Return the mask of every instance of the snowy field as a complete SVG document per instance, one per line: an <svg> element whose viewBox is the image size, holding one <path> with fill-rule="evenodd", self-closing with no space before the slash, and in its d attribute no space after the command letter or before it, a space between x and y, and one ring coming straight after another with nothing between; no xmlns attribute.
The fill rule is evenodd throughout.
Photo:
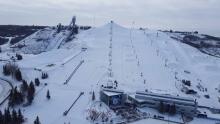
<svg viewBox="0 0 220 124"><path fill-rule="evenodd" d="M31 106L21 108L24 116L28 118L26 123L29 124L33 122L37 115L38 115L42 124L59 124L71 122L71 124L77 123L84 124L92 123L86 119L86 113L91 104L91 92L95 91L97 98L101 85L107 85L108 80L117 80L119 89L129 92L143 91L147 90L152 92L190 97L198 100L199 105L211 107L220 107L218 100L219 93L216 89L220 83L220 59L203 54L194 48L176 41L172 39L164 33L152 30L140 30L124 28L114 23L105 24L107 25L81 32L73 41L66 43L59 49L55 49L60 42L62 38L59 41L60 34L56 36L54 43L45 48L46 51L36 55L28 54L23 54L23 60L17 62L23 73L23 77L29 82L37 77L41 78L41 72L48 72L49 78L45 80L41 80L41 85L37 89L36 96ZM181 82L175 78L191 80L193 89L197 91L199 95L187 95L181 91ZM63 116L63 112L66 111L73 102L78 96L80 92L84 93L70 111L67 116ZM165 122L152 119L147 119L133 123L136 124L153 123L164 124L168 122ZM84 62L77 70L68 83L65 86L64 83L73 71L83 59ZM213 121L194 119L191 123L201 124L201 122L208 123L216 123ZM196 88L199 83L202 87L207 88L207 92L201 91ZM46 100L46 93L49 88L51 95L51 100ZM3 59L8 59L7 53L1 53ZM109 65L109 53L112 52L111 56L112 66ZM87 51L81 51L81 47L87 47ZM109 69L112 69L112 77L109 77ZM110 42L111 36L110 30L112 25L112 42ZM209 99L203 96L207 94L211 95ZM3 89L0 84L0 93ZM24 48L22 52L27 53ZM49 84L45 87L43 83ZM184 71L191 72L186 74ZM27 50L29 54L30 49ZM110 49L110 43L112 46ZM34 50L38 49L34 47ZM40 69L41 71L35 70Z"/></svg>

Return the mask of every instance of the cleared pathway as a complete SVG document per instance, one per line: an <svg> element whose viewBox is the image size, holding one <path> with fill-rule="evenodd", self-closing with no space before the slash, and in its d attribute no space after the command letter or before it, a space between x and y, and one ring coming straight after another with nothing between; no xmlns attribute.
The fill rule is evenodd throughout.
<svg viewBox="0 0 220 124"><path fill-rule="evenodd" d="M0 77L0 88L1 86L0 93L0 105L1 105L8 99L10 92L11 89L13 89L13 87L10 81L6 79Z"/></svg>

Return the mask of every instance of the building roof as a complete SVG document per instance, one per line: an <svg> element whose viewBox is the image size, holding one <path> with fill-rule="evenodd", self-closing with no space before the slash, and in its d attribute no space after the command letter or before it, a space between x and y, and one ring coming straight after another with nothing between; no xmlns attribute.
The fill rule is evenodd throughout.
<svg viewBox="0 0 220 124"><path fill-rule="evenodd" d="M145 100L137 98L136 98L134 94L128 96L130 97L136 101L140 103L145 101Z"/></svg>
<svg viewBox="0 0 220 124"><path fill-rule="evenodd" d="M160 101L174 102L175 103L182 104L190 106L194 106L196 103L194 99L188 98L183 97L175 96L160 94L153 93L143 92L137 92L135 96L135 100L136 99L139 101L138 99L144 99L142 100L152 99Z"/></svg>
<svg viewBox="0 0 220 124"><path fill-rule="evenodd" d="M108 96L114 96L122 94L120 93L114 92L104 91L102 92L104 93Z"/></svg>
<svg viewBox="0 0 220 124"><path fill-rule="evenodd" d="M123 91L119 90L111 89L103 88L102 91L104 93L108 96L114 96L119 95L125 93Z"/></svg>
<svg viewBox="0 0 220 124"><path fill-rule="evenodd" d="M195 100L191 98L188 98L179 96L175 96L163 94L154 93L148 92L137 91L139 92L136 92L136 94L141 95L145 95L155 97L159 97L157 98L161 97L159 98L165 98L169 99L178 100L185 101L194 102Z"/></svg>

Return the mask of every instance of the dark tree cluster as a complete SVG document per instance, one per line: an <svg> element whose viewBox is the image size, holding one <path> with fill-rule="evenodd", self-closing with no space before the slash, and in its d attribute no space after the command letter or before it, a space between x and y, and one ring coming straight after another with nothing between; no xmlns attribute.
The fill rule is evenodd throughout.
<svg viewBox="0 0 220 124"><path fill-rule="evenodd" d="M31 82L27 90L27 98L28 104L31 104L33 101L35 92L35 88L33 82Z"/></svg>
<svg viewBox="0 0 220 124"><path fill-rule="evenodd" d="M5 108L4 113L0 111L0 124L22 124L24 122L24 118L22 114L20 109L17 111L13 109L12 112L8 109L10 108L6 109Z"/></svg>
<svg viewBox="0 0 220 124"><path fill-rule="evenodd" d="M41 78L43 79L47 79L48 78L48 74L43 72Z"/></svg>
<svg viewBox="0 0 220 124"><path fill-rule="evenodd" d="M12 44L12 45L20 41L26 37L39 30L45 28L45 26L27 26L11 25L0 25L0 36L2 36L3 38L2 38L0 37L0 45L3 44L5 44L9 40L8 38L4 38L5 37L12 37L11 42L10 40L10 44Z"/></svg>
<svg viewBox="0 0 220 124"><path fill-rule="evenodd" d="M12 63L8 63L4 65L3 68L3 74L7 76L13 74L15 71L16 69L17 71L18 67L16 64Z"/></svg>
<svg viewBox="0 0 220 124"><path fill-rule="evenodd" d="M22 60L23 59L22 55L21 55L17 53L16 52L16 56L17 60Z"/></svg>
<svg viewBox="0 0 220 124"><path fill-rule="evenodd" d="M39 30L40 29L42 29L46 27L47 26L33 26L35 25L29 26L13 25L0 25L0 36L5 37L11 37L21 35L29 35Z"/></svg>
<svg viewBox="0 0 220 124"><path fill-rule="evenodd" d="M35 78L35 85L38 86L40 85L40 82L38 78Z"/></svg>
<svg viewBox="0 0 220 124"><path fill-rule="evenodd" d="M9 99L8 103L9 107L14 107L16 105L21 105L19 104L23 103L24 99L22 93L17 90L17 87L15 87L15 88L11 90L9 97Z"/></svg>
<svg viewBox="0 0 220 124"><path fill-rule="evenodd" d="M2 45L8 42L10 40L8 38L4 38L0 37L0 45Z"/></svg>
<svg viewBox="0 0 220 124"><path fill-rule="evenodd" d="M37 116L34 122L34 124L41 124L39 120L39 117Z"/></svg>
<svg viewBox="0 0 220 124"><path fill-rule="evenodd" d="M18 36L11 39L10 44L13 45L24 39L24 38L28 36L29 35L25 36Z"/></svg>
<svg viewBox="0 0 220 124"><path fill-rule="evenodd" d="M20 87L21 93L22 91L23 96L26 95L27 91L29 87L27 83L27 81L23 80L21 86Z"/></svg>
<svg viewBox="0 0 220 124"><path fill-rule="evenodd" d="M208 35L202 35L205 36L206 41L207 40L211 40L220 41L220 37L216 37Z"/></svg>
<svg viewBox="0 0 220 124"><path fill-rule="evenodd" d="M15 77L17 81L22 81L22 75L20 69L17 69L15 72Z"/></svg>
<svg viewBox="0 0 220 124"><path fill-rule="evenodd" d="M169 105L171 104L165 104L162 102L160 102L159 107L158 109L160 113L166 113L164 112L171 114L172 115L176 114L176 108L175 104Z"/></svg>
<svg viewBox="0 0 220 124"><path fill-rule="evenodd" d="M20 87L20 91L17 90L17 87L16 87L12 90L11 91L9 97L9 101L8 103L9 107L13 107L17 105L19 105L25 102L25 98L27 102L27 105L30 105L32 102L34 98L35 90L35 88L33 82L32 82L28 85L26 81L24 80L23 80L21 85Z"/></svg>
<svg viewBox="0 0 220 124"><path fill-rule="evenodd" d="M191 86L191 81L189 80L184 80L183 78L182 82L184 85Z"/></svg>
<svg viewBox="0 0 220 124"><path fill-rule="evenodd" d="M3 68L3 73L5 76L9 76L10 75L18 81L21 81L22 79L22 75L20 70L16 64L12 63L8 63L4 65Z"/></svg>
<svg viewBox="0 0 220 124"><path fill-rule="evenodd" d="M57 33L60 33L61 29L62 31L62 26L60 22L57 26Z"/></svg>

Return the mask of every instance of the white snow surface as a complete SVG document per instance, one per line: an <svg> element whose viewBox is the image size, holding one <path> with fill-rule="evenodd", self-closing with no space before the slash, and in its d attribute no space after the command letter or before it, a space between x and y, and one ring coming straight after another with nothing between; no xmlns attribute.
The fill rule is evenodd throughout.
<svg viewBox="0 0 220 124"><path fill-rule="evenodd" d="M63 39L63 32L56 35L57 41L53 41L46 47L40 43L36 46L37 42L25 40L28 46L23 49L26 53L34 53L28 51L33 50L47 51L36 55L30 54L23 54L23 60L17 62L22 70L23 76L26 80L30 81L37 77L41 77L41 72L37 71L36 68L49 74L49 78L41 81L41 86L37 88L36 96L32 105L28 107L21 108L27 120L27 124L33 123L34 119L38 115L42 124L59 124L71 122L72 123L85 124L92 123L85 118L85 114L91 103L91 96L90 92L95 91L98 100L99 89L101 85L106 85L108 80L116 80L119 84L118 89L128 92L143 91L147 89L149 91L165 94L178 95L197 99L199 105L214 107L220 106L218 99L219 94L216 89L220 83L220 59L203 54L193 47L183 44L172 39L164 33L152 30L143 30L131 29L123 27L114 23L109 23L103 26L80 32L73 41L67 43L60 49L55 49L59 40ZM184 79L191 80L192 84L192 88L198 92L198 96L188 95L180 91L181 83L175 79L175 74L180 79ZM111 24L113 29L112 36L112 67L113 77L110 78L108 74L109 65L110 37L110 32ZM67 116L63 116L63 112L67 110L72 103L77 97L80 92L86 92L76 103L70 111ZM82 59L85 61L71 78L67 85L63 84ZM47 29L44 33L37 32L32 36L40 35L40 37L51 37L54 32ZM146 119L133 124L155 123L162 124L166 122L150 119ZM206 92L200 91L195 87L199 83L208 90ZM46 93L49 88L51 95L51 100L46 100ZM204 120L200 119L196 119L190 123L200 124ZM89 48L85 52L81 52L81 46ZM203 95L209 94L211 99L206 99ZM184 73L187 69L190 73ZM215 123L206 120L207 123ZM46 83L49 85L45 86L42 83Z"/></svg>
<svg viewBox="0 0 220 124"><path fill-rule="evenodd" d="M66 34L70 31L64 30L60 31L62 32L57 33L56 30L48 27L49 28L42 29L36 32L31 35L20 41L11 47L16 46L24 46L21 48L16 48L13 50L28 54L37 54L51 50L57 48L66 37Z"/></svg>

